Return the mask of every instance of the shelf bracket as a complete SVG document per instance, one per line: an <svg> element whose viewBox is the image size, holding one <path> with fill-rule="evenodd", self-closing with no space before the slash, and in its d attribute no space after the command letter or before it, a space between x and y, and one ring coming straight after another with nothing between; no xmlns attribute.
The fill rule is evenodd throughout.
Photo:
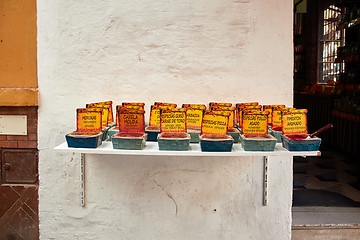
<svg viewBox="0 0 360 240"><path fill-rule="evenodd" d="M268 198L268 156L264 156L264 170L263 193L263 206L267 206Z"/></svg>
<svg viewBox="0 0 360 240"><path fill-rule="evenodd" d="M81 153L80 164L80 196L81 206L84 207L85 207L85 153Z"/></svg>

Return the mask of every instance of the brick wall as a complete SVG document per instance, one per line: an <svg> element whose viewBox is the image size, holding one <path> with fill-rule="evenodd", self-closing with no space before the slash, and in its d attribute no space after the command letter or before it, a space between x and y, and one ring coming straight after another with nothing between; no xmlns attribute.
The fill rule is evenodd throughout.
<svg viewBox="0 0 360 240"><path fill-rule="evenodd" d="M27 130L28 134L26 136L6 135L0 135L0 148L32 148L37 149L37 130L38 112L37 114L38 107L0 107L0 115L27 115Z"/></svg>

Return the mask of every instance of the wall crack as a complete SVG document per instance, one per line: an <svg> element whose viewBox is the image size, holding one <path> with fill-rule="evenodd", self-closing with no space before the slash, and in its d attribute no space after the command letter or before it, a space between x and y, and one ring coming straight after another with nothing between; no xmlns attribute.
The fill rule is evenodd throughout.
<svg viewBox="0 0 360 240"><path fill-rule="evenodd" d="M158 183L154 178L153 181L153 182L164 191L167 196L172 200L175 205L175 209L176 210L175 212L177 217L178 211L178 206L176 201L172 195L167 191L165 189L165 187L164 187Z"/></svg>

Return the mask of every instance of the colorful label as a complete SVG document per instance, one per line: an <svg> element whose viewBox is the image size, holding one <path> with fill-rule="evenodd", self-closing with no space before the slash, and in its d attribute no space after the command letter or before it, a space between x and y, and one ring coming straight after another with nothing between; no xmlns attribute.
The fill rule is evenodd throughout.
<svg viewBox="0 0 360 240"><path fill-rule="evenodd" d="M272 128L281 128L282 126L282 109L280 108L273 108L272 115Z"/></svg>
<svg viewBox="0 0 360 240"><path fill-rule="evenodd" d="M242 125L242 117L243 111L247 110L248 111L252 110L253 111L260 111L261 107L260 105L248 105L244 106L239 106L241 107L237 108L236 113L236 120L237 124L241 129Z"/></svg>
<svg viewBox="0 0 360 240"><path fill-rule="evenodd" d="M102 109L94 110L85 109L81 108L83 109L77 109L77 132L101 132L102 130Z"/></svg>
<svg viewBox="0 0 360 240"><path fill-rule="evenodd" d="M186 118L187 128L196 128L200 129L201 128L204 111L205 110L199 109L188 108L186 111Z"/></svg>
<svg viewBox="0 0 360 240"><path fill-rule="evenodd" d="M185 108L190 108L199 109L206 110L206 106L203 104L183 104L182 107Z"/></svg>
<svg viewBox="0 0 360 240"><path fill-rule="evenodd" d="M160 126L160 118L161 108L154 105L152 105L151 108L150 114L150 118L149 125L152 126Z"/></svg>
<svg viewBox="0 0 360 240"><path fill-rule="evenodd" d="M142 110L135 110L131 109L129 110L121 109L118 111L119 123L119 131L122 132L132 133L137 132L141 132L141 133L145 132L145 128L144 113L146 113Z"/></svg>
<svg viewBox="0 0 360 240"><path fill-rule="evenodd" d="M282 127L283 134L289 135L306 134L308 133L307 124L307 111L308 110L304 109L306 111L297 111L283 112L282 119L283 126Z"/></svg>
<svg viewBox="0 0 360 240"><path fill-rule="evenodd" d="M268 131L268 113L264 112L254 113L245 113L244 111L242 120L243 120L242 126L242 130L243 134L254 135L259 136L263 135L267 135Z"/></svg>
<svg viewBox="0 0 360 240"><path fill-rule="evenodd" d="M109 108L92 107L88 107L90 108L86 108L90 111L100 111L101 109L102 113L102 125L103 127L107 127L109 122Z"/></svg>
<svg viewBox="0 0 360 240"><path fill-rule="evenodd" d="M267 113L268 117L268 126L271 126L272 122L272 108L266 108L268 109L264 109L263 112Z"/></svg>
<svg viewBox="0 0 360 240"><path fill-rule="evenodd" d="M202 134L209 134L222 135L226 135L227 133L228 126L229 116L221 115L209 112L206 112L204 115L202 124L201 133Z"/></svg>
<svg viewBox="0 0 360 240"><path fill-rule="evenodd" d="M231 107L232 105L232 103L224 103L210 102L209 104L209 108L211 108L216 106L227 107Z"/></svg>
<svg viewBox="0 0 360 240"><path fill-rule="evenodd" d="M160 128L162 133L163 132L186 132L186 113L185 109L174 109L168 110L170 109L165 109L163 110L162 110L160 115L161 121Z"/></svg>
<svg viewBox="0 0 360 240"><path fill-rule="evenodd" d="M247 106L255 106L260 104L257 102L249 102L247 103L236 103L236 108Z"/></svg>
<svg viewBox="0 0 360 240"><path fill-rule="evenodd" d="M136 109L136 108L144 110L145 104L146 103L134 103L124 102L123 101L122 106L129 108L131 108Z"/></svg>
<svg viewBox="0 0 360 240"><path fill-rule="evenodd" d="M169 103L159 102L155 102L154 105L157 106L165 106L169 108L176 108L177 106L177 104Z"/></svg>
<svg viewBox="0 0 360 240"><path fill-rule="evenodd" d="M112 101L107 101L105 102L91 103L86 105L86 108L94 108L92 107L99 108L108 108L109 115L108 120L110 122L114 122L113 112L112 107Z"/></svg>
<svg viewBox="0 0 360 240"><path fill-rule="evenodd" d="M212 111L213 112L216 114L229 115L228 127L229 129L234 128L234 124L235 120L234 117L235 113L235 108L231 107L219 107L221 108L214 107Z"/></svg>

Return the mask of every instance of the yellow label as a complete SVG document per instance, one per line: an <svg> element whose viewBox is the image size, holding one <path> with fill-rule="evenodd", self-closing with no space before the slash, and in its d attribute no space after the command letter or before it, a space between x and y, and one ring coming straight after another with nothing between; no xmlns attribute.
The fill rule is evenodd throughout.
<svg viewBox="0 0 360 240"><path fill-rule="evenodd" d="M142 110L143 110L142 106L136 105L123 105L122 107L129 109Z"/></svg>
<svg viewBox="0 0 360 240"><path fill-rule="evenodd" d="M282 110L280 109L273 109L272 114L272 128L281 128L282 126Z"/></svg>
<svg viewBox="0 0 360 240"><path fill-rule="evenodd" d="M188 108L186 112L187 117L186 115L187 128L201 128L202 120L204 111L200 109L196 109Z"/></svg>
<svg viewBox="0 0 360 240"><path fill-rule="evenodd" d="M227 133L229 116L221 115L216 114L206 113L203 118L201 134L207 134L226 135Z"/></svg>
<svg viewBox="0 0 360 240"><path fill-rule="evenodd" d="M87 109L77 109L77 131L80 132L101 132L102 128L102 111L91 111Z"/></svg>
<svg viewBox="0 0 360 240"><path fill-rule="evenodd" d="M245 106L255 106L260 104L257 102L249 102L247 103L236 103L236 108L242 107Z"/></svg>
<svg viewBox="0 0 360 240"><path fill-rule="evenodd" d="M206 106L203 104L183 104L182 107L185 108L192 108L206 110Z"/></svg>
<svg viewBox="0 0 360 240"><path fill-rule="evenodd" d="M245 106L242 106L238 108L237 107L236 115L236 119L237 123L240 128L242 127L242 116L244 111L256 111L256 112L260 111L261 106L259 105L249 105Z"/></svg>
<svg viewBox="0 0 360 240"><path fill-rule="evenodd" d="M272 116L271 118L272 114L272 108L266 108L263 110L266 114L267 112L268 118L268 126L271 126L272 122Z"/></svg>
<svg viewBox="0 0 360 240"><path fill-rule="evenodd" d="M109 114L109 108L89 107L91 108L86 108L90 111L102 110L102 125L103 127L107 127L108 126Z"/></svg>
<svg viewBox="0 0 360 240"><path fill-rule="evenodd" d="M150 118L149 125L152 126L160 126L160 117L161 109L154 106L152 106L151 109L150 114Z"/></svg>
<svg viewBox="0 0 360 240"><path fill-rule="evenodd" d="M267 119L268 117L266 113L244 113L243 116L243 121L242 130L243 134L256 135L266 135L268 132L268 121Z"/></svg>
<svg viewBox="0 0 360 240"><path fill-rule="evenodd" d="M154 105L159 106L164 106L170 108L176 108L177 106L177 104L169 103L159 102L155 102Z"/></svg>
<svg viewBox="0 0 360 240"><path fill-rule="evenodd" d="M133 102L131 103L127 102L123 102L122 105L123 106L127 108L137 109L141 109L144 110L145 103L137 103Z"/></svg>
<svg viewBox="0 0 360 240"><path fill-rule="evenodd" d="M301 111L297 112L284 112L282 118L283 127L282 128L283 134L291 135L300 134L306 134L308 133L307 124L307 116L306 112L302 112Z"/></svg>
<svg viewBox="0 0 360 240"><path fill-rule="evenodd" d="M114 122L113 114L112 109L112 101L107 101L105 102L91 103L86 105L86 108L103 108L103 109L107 108L108 114L108 122Z"/></svg>
<svg viewBox="0 0 360 240"><path fill-rule="evenodd" d="M229 116L228 125L229 130L230 128L234 128L234 111L228 110L212 110L213 113L223 115L227 115Z"/></svg>
<svg viewBox="0 0 360 240"><path fill-rule="evenodd" d="M217 106L227 107L231 107L232 105L232 103L224 103L210 102L209 105L210 108Z"/></svg>
<svg viewBox="0 0 360 240"><path fill-rule="evenodd" d="M161 123L160 128L161 126L161 132L186 132L186 113L185 111L171 110L163 110L161 113Z"/></svg>

